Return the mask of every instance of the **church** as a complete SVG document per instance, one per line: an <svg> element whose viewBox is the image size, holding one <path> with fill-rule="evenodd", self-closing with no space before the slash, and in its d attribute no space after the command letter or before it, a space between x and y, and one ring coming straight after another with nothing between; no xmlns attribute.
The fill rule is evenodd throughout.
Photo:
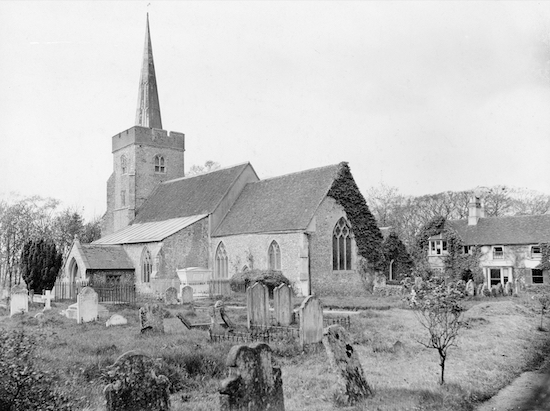
<svg viewBox="0 0 550 411"><path fill-rule="evenodd" d="M365 235L364 230L355 230L350 217L350 205L333 194L343 182L356 200L360 200L363 217L374 221L345 162L261 180L249 162L187 177L184 172L185 137L183 133L163 130L148 18L135 125L112 137L113 172L107 182L107 210L103 218L102 238L88 245L75 241L64 264L63 277L66 281L87 280L93 282L134 283L139 293L157 295L178 282L178 272L197 269L211 279L229 279L233 275L248 269L279 270L287 277L298 295L361 295L364 289L358 271L358 234ZM381 241L380 231L372 224L374 230L370 236Z"/></svg>

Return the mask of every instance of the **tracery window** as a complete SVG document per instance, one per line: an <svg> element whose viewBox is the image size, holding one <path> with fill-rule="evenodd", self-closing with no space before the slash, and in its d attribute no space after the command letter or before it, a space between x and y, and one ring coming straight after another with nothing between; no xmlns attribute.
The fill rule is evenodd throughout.
<svg viewBox="0 0 550 411"><path fill-rule="evenodd" d="M271 270L281 270L281 257L280 248L277 242L273 240L269 247L268 252L268 268Z"/></svg>
<svg viewBox="0 0 550 411"><path fill-rule="evenodd" d="M122 155L120 160L121 162L121 170L122 174L126 174L127 172L127 160L125 155Z"/></svg>
<svg viewBox="0 0 550 411"><path fill-rule="evenodd" d="M352 232L349 223L343 217L338 220L333 231L333 270L352 270Z"/></svg>
<svg viewBox="0 0 550 411"><path fill-rule="evenodd" d="M155 168L155 172L158 173L165 173L166 171L165 165L165 161L164 157L160 155L156 155L154 159Z"/></svg>
<svg viewBox="0 0 550 411"><path fill-rule="evenodd" d="M226 250L222 241L217 248L215 258L215 278L228 278L228 258Z"/></svg>
<svg viewBox="0 0 550 411"><path fill-rule="evenodd" d="M142 267L141 278L143 283L149 283L150 281L151 274L153 270L153 263L151 254L149 250L145 247L142 253L142 258L141 269Z"/></svg>

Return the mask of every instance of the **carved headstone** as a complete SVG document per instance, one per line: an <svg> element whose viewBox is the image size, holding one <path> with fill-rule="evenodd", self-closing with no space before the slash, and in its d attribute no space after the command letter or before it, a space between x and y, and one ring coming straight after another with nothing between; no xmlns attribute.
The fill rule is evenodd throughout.
<svg viewBox="0 0 550 411"><path fill-rule="evenodd" d="M168 378L163 375L157 375L157 362L145 355L130 351L120 356L113 365L110 366L107 373L110 382L103 390L107 405L105 410L110 411L128 411L133 410L166 411L170 409L169 389L170 385Z"/></svg>
<svg viewBox="0 0 550 411"><path fill-rule="evenodd" d="M472 281L474 280L469 280L466 284L465 290L466 290L467 295L472 296L474 296L475 292L475 283Z"/></svg>
<svg viewBox="0 0 550 411"><path fill-rule="evenodd" d="M24 287L20 285L16 285L11 289L10 304L10 316L17 314L24 313L28 312L28 305L29 301L28 296L28 290Z"/></svg>
<svg viewBox="0 0 550 411"><path fill-rule="evenodd" d="M252 325L266 327L270 325L269 316L269 296L267 286L257 282L251 287L247 288L247 325L249 329Z"/></svg>
<svg viewBox="0 0 550 411"><path fill-rule="evenodd" d="M146 304L145 306L140 308L139 311L140 325L141 333L148 332L153 332L164 333L163 310L159 305L155 304Z"/></svg>
<svg viewBox="0 0 550 411"><path fill-rule="evenodd" d="M286 284L282 284L277 287L273 290L275 319L276 319L277 325L283 326L287 326L291 324L293 319L292 298L292 290Z"/></svg>
<svg viewBox="0 0 550 411"><path fill-rule="evenodd" d="M77 323L79 324L85 322L96 321L98 318L98 296L96 292L90 287L83 287L77 296Z"/></svg>
<svg viewBox="0 0 550 411"><path fill-rule="evenodd" d="M177 289L174 287L170 287L166 289L165 294L165 304L168 305L173 305L178 304L177 293Z"/></svg>
<svg viewBox="0 0 550 411"><path fill-rule="evenodd" d="M187 286L182 287L182 304L188 304L193 302L193 289L191 286L187 285Z"/></svg>
<svg viewBox="0 0 550 411"><path fill-rule="evenodd" d="M275 411L284 411L284 401L281 372L280 368L273 365L271 348L266 343L254 343L249 345L238 345L231 348L227 358L227 363L230 377L222 381L220 388L220 411L262 411L266 410Z"/></svg>
<svg viewBox="0 0 550 411"><path fill-rule="evenodd" d="M302 347L307 346L305 345L320 343L323 337L323 316L322 305L319 299L313 295L309 295L302 303L299 309L300 319L300 342Z"/></svg>
<svg viewBox="0 0 550 411"><path fill-rule="evenodd" d="M359 361L358 355L351 344L351 340L343 327L339 325L333 325L328 327L323 338L323 342L331 365L337 375L337 387L334 393L334 398L337 404L344 405L352 405L372 395L372 390L365 378L363 369Z"/></svg>

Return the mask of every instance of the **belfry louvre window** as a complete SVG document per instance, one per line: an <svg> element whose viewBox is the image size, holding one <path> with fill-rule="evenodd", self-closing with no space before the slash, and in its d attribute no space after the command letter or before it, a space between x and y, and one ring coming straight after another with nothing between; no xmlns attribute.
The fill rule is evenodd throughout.
<svg viewBox="0 0 550 411"><path fill-rule="evenodd" d="M281 270L281 257L280 248L277 242L273 240L269 247L268 254L268 262L269 260L268 266L270 270Z"/></svg>
<svg viewBox="0 0 550 411"><path fill-rule="evenodd" d="M156 155L154 158L155 170L156 173L165 173L166 171L165 165L165 161L164 157L160 155Z"/></svg>
<svg viewBox="0 0 550 411"><path fill-rule="evenodd" d="M122 174L126 174L127 172L127 161L126 156L122 155L121 158L121 172Z"/></svg>
<svg viewBox="0 0 550 411"><path fill-rule="evenodd" d="M144 283L149 283L153 267L152 259L150 251L146 248L144 248L142 255L142 262L141 266L142 270L141 276L143 284Z"/></svg>
<svg viewBox="0 0 550 411"><path fill-rule="evenodd" d="M532 246L531 249L531 258L535 259L539 259L542 257L541 248L540 246Z"/></svg>
<svg viewBox="0 0 550 411"><path fill-rule="evenodd" d="M228 278L228 258L226 250L222 241L218 246L216 251L215 262L216 266L215 267L215 278L222 279Z"/></svg>
<svg viewBox="0 0 550 411"><path fill-rule="evenodd" d="M349 224L343 217L338 220L333 231L333 270L352 270L352 232Z"/></svg>
<svg viewBox="0 0 550 411"><path fill-rule="evenodd" d="M493 249L493 259L502 259L504 258L503 251L503 247L501 246L494 246Z"/></svg>

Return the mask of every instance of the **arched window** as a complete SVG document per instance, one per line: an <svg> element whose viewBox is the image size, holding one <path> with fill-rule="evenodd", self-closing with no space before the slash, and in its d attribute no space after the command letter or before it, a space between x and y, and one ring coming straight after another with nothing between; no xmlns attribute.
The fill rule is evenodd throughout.
<svg viewBox="0 0 550 411"><path fill-rule="evenodd" d="M280 248L277 242L273 240L269 247L268 252L268 268L271 270L281 270L281 259Z"/></svg>
<svg viewBox="0 0 550 411"><path fill-rule="evenodd" d="M155 170L155 172L160 173L164 173L166 172L165 165L165 161L164 157L160 155L156 155L154 158Z"/></svg>
<svg viewBox="0 0 550 411"><path fill-rule="evenodd" d="M228 259L224 244L221 241L217 248L215 259L215 278L228 278Z"/></svg>
<svg viewBox="0 0 550 411"><path fill-rule="evenodd" d="M149 250L145 247L142 254L142 258L141 269L142 269L141 278L143 283L149 283L150 281L151 274L153 270L153 264L151 254Z"/></svg>
<svg viewBox="0 0 550 411"><path fill-rule="evenodd" d="M351 262L352 248L352 232L349 224L342 216L338 221L333 231L333 270L351 270L352 268Z"/></svg>
<svg viewBox="0 0 550 411"><path fill-rule="evenodd" d="M69 265L69 272L70 282L73 282L77 280L80 280L79 269L78 265L75 258L73 257Z"/></svg>
<svg viewBox="0 0 550 411"><path fill-rule="evenodd" d="M120 160L121 168L121 172L122 174L126 174L127 172L127 160L125 155L122 155Z"/></svg>

